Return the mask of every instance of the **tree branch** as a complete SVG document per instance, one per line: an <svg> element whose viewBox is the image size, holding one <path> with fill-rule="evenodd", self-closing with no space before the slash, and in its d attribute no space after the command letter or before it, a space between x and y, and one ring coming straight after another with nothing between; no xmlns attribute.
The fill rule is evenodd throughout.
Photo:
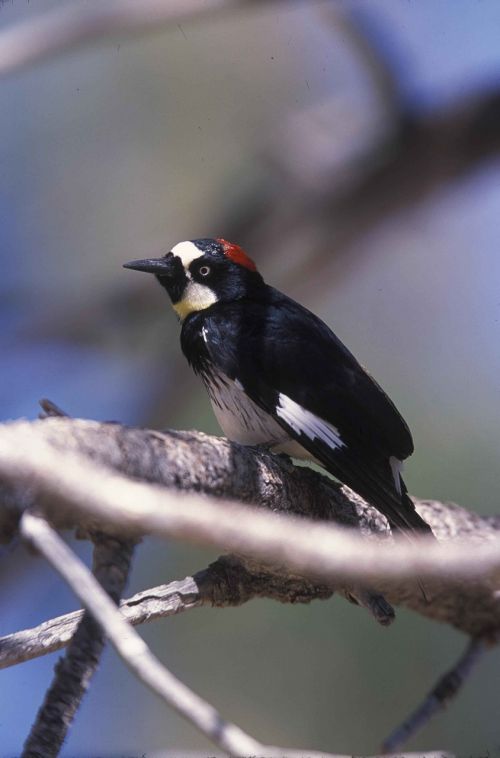
<svg viewBox="0 0 500 758"><path fill-rule="evenodd" d="M147 589L120 603L121 613L128 622L134 626L203 606L232 607L243 604L256 597L266 597L285 603L307 603L315 599L329 599L334 591L326 586L309 584L305 580L250 573L236 556L223 556L204 569L182 580ZM49 620L33 628L0 637L0 670L56 651L67 645L83 615L83 611L76 611Z"/></svg>
<svg viewBox="0 0 500 758"><path fill-rule="evenodd" d="M147 646L122 616L108 595L82 562L67 546L45 519L26 510L22 515L20 525L21 534L26 541L37 549L65 580L103 629L118 653L139 679L164 701L194 725L217 746L231 754L242 755L264 755L270 758L299 758L305 752L261 744L233 724L222 719L215 709L173 676L153 655ZM41 743L39 752L25 752L24 755L48 756L58 754L51 744L49 753ZM306 750L307 754L313 758L343 758L347 757ZM435 758L436 752L424 754L421 758Z"/></svg>
<svg viewBox="0 0 500 758"><path fill-rule="evenodd" d="M400 726L396 728L384 742L381 748L385 751L396 751L424 726L456 696L463 686L477 664L489 647L488 642L484 639L479 638L470 640L465 651L453 667L441 677L422 703Z"/></svg>
<svg viewBox="0 0 500 758"><path fill-rule="evenodd" d="M79 615L76 630L70 641L65 654L56 664L53 681L46 693L43 703L38 712L22 753L23 758L52 758L58 755L76 713L90 684L90 680L97 669L105 643L105 634L103 629L90 613L87 611ZM94 544L93 572L96 579L108 594L114 603L118 603L126 583L130 567L134 543L130 541L122 541L103 534L96 534L92 537ZM28 519L27 512L20 523L23 531L23 520Z"/></svg>
<svg viewBox="0 0 500 758"><path fill-rule="evenodd" d="M260 753L265 747L231 723L224 721L214 708L174 677L150 651L144 642L122 616L108 595L86 567L43 518L25 511L21 519L20 528L23 538L35 547L65 580L83 604L103 629L119 655L138 678L165 702L171 706L181 715L192 723L214 743L223 750L235 755L249 755Z"/></svg>
<svg viewBox="0 0 500 758"><path fill-rule="evenodd" d="M51 619L35 627L10 634L0 638L0 669L5 668L52 653L65 647L73 636L85 612L80 610ZM120 603L120 609L125 619L134 626L195 608L204 604L195 577L187 577L186 579L155 587L136 594Z"/></svg>
<svg viewBox="0 0 500 758"><path fill-rule="evenodd" d="M403 602L430 617L446 621L475 636L472 650L433 691L429 699L389 738L401 741L434 713L456 691L474 662L476 651L496 642L499 625L497 593L500 564L499 518L482 518L451 504L415 501L443 544L414 545L390 542L385 519L350 491L311 470L292 466L289 459L198 433L154 432L51 416L42 422L18 422L0 427L0 536L9 539L26 504L35 500L57 527L104 528L125 537L154 533L234 549L238 555L225 556L192 578L160 589L168 604L163 616L205 603L223 606L239 604L259 595L292 602L331 596L334 587L368 609L382 623L390 621L392 608L381 594L369 588L376 583L392 602ZM0 641L4 666L42 654L44 644L52 650L64 644L77 617L75 613L41 626L41 640L33 639L39 630L27 631ZM159 612L155 589L131 600L142 608L131 612L138 623ZM259 511L229 502L211 503L201 492L232 498L237 497L261 506ZM425 604L413 577L425 578L431 602ZM355 526L360 534L340 528L339 524ZM457 540L468 537L468 551ZM304 530L305 515L316 521L311 520ZM276 748L266 748L266 754L273 755ZM19 650L27 641L29 650ZM172 495L173 489L186 491Z"/></svg>
<svg viewBox="0 0 500 758"><path fill-rule="evenodd" d="M249 250L271 250L276 261L297 259L297 264L280 273L282 279L302 289L317 287L328 266L329 282L347 275L370 250L370 246L356 244L377 226L428 199L432 194L480 169L500 153L500 88L494 84L456 98L429 111L416 106L406 96L401 80L401 58L388 34L384 34L383 51L376 16L363 7L353 14L320 5L322 19L329 18L334 45L340 30L372 81L379 107L346 120L346 103L335 96L293 115L282 124L261 151L263 167L269 174L266 182L255 186L238 208L246 209L236 214L231 206L219 223L230 239L237 239Z"/></svg>
<svg viewBox="0 0 500 758"><path fill-rule="evenodd" d="M292 466L288 459L197 433L167 432L163 434L108 424L56 418L38 422L17 422L0 428L0 483L4 484L3 507L0 512L0 536L7 540L12 535L28 489L57 527L71 527L77 524L105 528L125 537L153 533L225 548L240 555L251 574L308 578L356 597L356 588L376 585L391 604L405 604L425 615L451 624L472 636L495 635L500 625L500 609L494 593L498 586L500 560L498 519L482 518L455 505L416 500L417 507L443 544L410 545L404 541L380 543L389 533L385 519L353 493L311 470ZM213 503L197 492L238 499L260 505L260 512L234 503ZM424 602L414 576L425 580L430 603ZM149 481L150 485L133 481L103 466ZM309 523L305 530L302 520L291 516L307 516L322 523ZM357 526L362 535L340 528L339 524ZM163 486L191 493L174 495ZM458 540L469 539L467 551Z"/></svg>
<svg viewBox="0 0 500 758"><path fill-rule="evenodd" d="M26 541L37 549L65 580L83 604L103 629L120 656L137 677L166 703L195 726L218 747L232 755L263 755L269 758L297 758L305 752L261 744L233 724L224 720L212 706L193 692L171 674L150 651L148 647L122 616L108 595L82 562L67 546L45 519L26 510L22 515L20 525L21 534ZM348 758L329 754L308 750L307 754L314 758ZM26 752L25 755L51 755L57 752L43 752L43 745L40 752ZM431 758L436 754L430 753L427 758Z"/></svg>
<svg viewBox="0 0 500 758"><path fill-rule="evenodd" d="M86 4L82 7L71 5L41 14L35 18L0 32L0 76L69 50L117 35L128 35L161 30L166 26L209 16L211 18L222 12L274 3L279 0L143 0L139 3L134 0L109 0L103 3Z"/></svg>

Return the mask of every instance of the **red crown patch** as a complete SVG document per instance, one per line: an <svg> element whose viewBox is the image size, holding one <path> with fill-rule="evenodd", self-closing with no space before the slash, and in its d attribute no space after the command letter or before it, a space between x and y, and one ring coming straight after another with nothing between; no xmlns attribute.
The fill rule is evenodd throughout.
<svg viewBox="0 0 500 758"><path fill-rule="evenodd" d="M253 261L240 246L229 242L222 238L217 238L217 240L221 245L226 256L234 262L252 271L257 271L257 267Z"/></svg>

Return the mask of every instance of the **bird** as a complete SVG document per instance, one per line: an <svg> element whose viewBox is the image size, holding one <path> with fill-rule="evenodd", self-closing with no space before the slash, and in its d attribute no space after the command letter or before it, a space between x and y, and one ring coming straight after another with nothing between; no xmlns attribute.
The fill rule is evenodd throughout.
<svg viewBox="0 0 500 758"><path fill-rule="evenodd" d="M401 475L403 463L414 451L411 432L393 402L329 327L316 315L294 300L266 283L254 262L241 247L222 238L202 238L179 242L161 257L136 260L124 264L125 268L154 274L167 293L181 324L181 348L190 366L202 378L218 422L228 439L243 445L260 445L272 451L318 464L337 480L346 485L386 517L392 530L410 535L421 534L433 535L430 527L416 511Z"/></svg>

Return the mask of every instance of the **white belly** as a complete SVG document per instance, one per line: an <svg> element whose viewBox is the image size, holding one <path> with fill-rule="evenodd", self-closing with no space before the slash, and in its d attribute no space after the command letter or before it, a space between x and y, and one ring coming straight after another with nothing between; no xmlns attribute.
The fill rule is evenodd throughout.
<svg viewBox="0 0 500 758"><path fill-rule="evenodd" d="M231 380L226 374L216 373L204 379L214 413L223 432L229 440L245 445L264 445L276 453L284 453L294 458L308 460L323 465L298 442L291 437L274 419L271 415L264 411L246 395L238 381Z"/></svg>
<svg viewBox="0 0 500 758"><path fill-rule="evenodd" d="M215 415L222 430L230 440L246 445L265 445L271 447L281 443L285 443L290 439L288 435L270 415L264 411L250 399L242 389L240 384L223 374L217 373L206 380L206 386Z"/></svg>

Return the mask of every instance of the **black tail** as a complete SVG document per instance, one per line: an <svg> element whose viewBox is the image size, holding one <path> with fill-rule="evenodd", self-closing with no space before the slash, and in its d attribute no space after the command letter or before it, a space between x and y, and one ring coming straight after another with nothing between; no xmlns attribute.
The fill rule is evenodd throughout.
<svg viewBox="0 0 500 758"><path fill-rule="evenodd" d="M386 517L392 529L403 532L408 536L412 535L433 535L431 528L417 512L413 502L410 498L405 483L399 474L399 487L397 487L393 473L389 465L385 463L366 464L356 471L356 481L348 482L348 484Z"/></svg>
<svg viewBox="0 0 500 758"><path fill-rule="evenodd" d="M408 494L406 485L400 476L401 490L401 510L396 511L397 515L395 519L393 509L391 509L391 516L387 516L389 522L392 528L404 534L411 543L413 537L418 535L435 537L434 536L431 528L417 512L413 503ZM425 586L422 580L417 576L416 581L421 593L423 599L426 604L430 602Z"/></svg>
<svg viewBox="0 0 500 758"><path fill-rule="evenodd" d="M315 441L306 447L324 467L335 477L350 487L387 518L391 527L407 534L415 533L432 535L432 530L416 511L413 503L408 495L407 489L397 467L391 466L390 459L373 457L364 450L346 446L340 450L333 450L325 444Z"/></svg>
<svg viewBox="0 0 500 758"><path fill-rule="evenodd" d="M425 535L434 536L431 528L423 518L418 513L413 502L409 496L405 483L400 476L401 489L400 504L400 508L391 508L390 515L386 512L387 518L392 528L408 533L416 533L420 535ZM396 497L399 497L399 493L396 493Z"/></svg>

